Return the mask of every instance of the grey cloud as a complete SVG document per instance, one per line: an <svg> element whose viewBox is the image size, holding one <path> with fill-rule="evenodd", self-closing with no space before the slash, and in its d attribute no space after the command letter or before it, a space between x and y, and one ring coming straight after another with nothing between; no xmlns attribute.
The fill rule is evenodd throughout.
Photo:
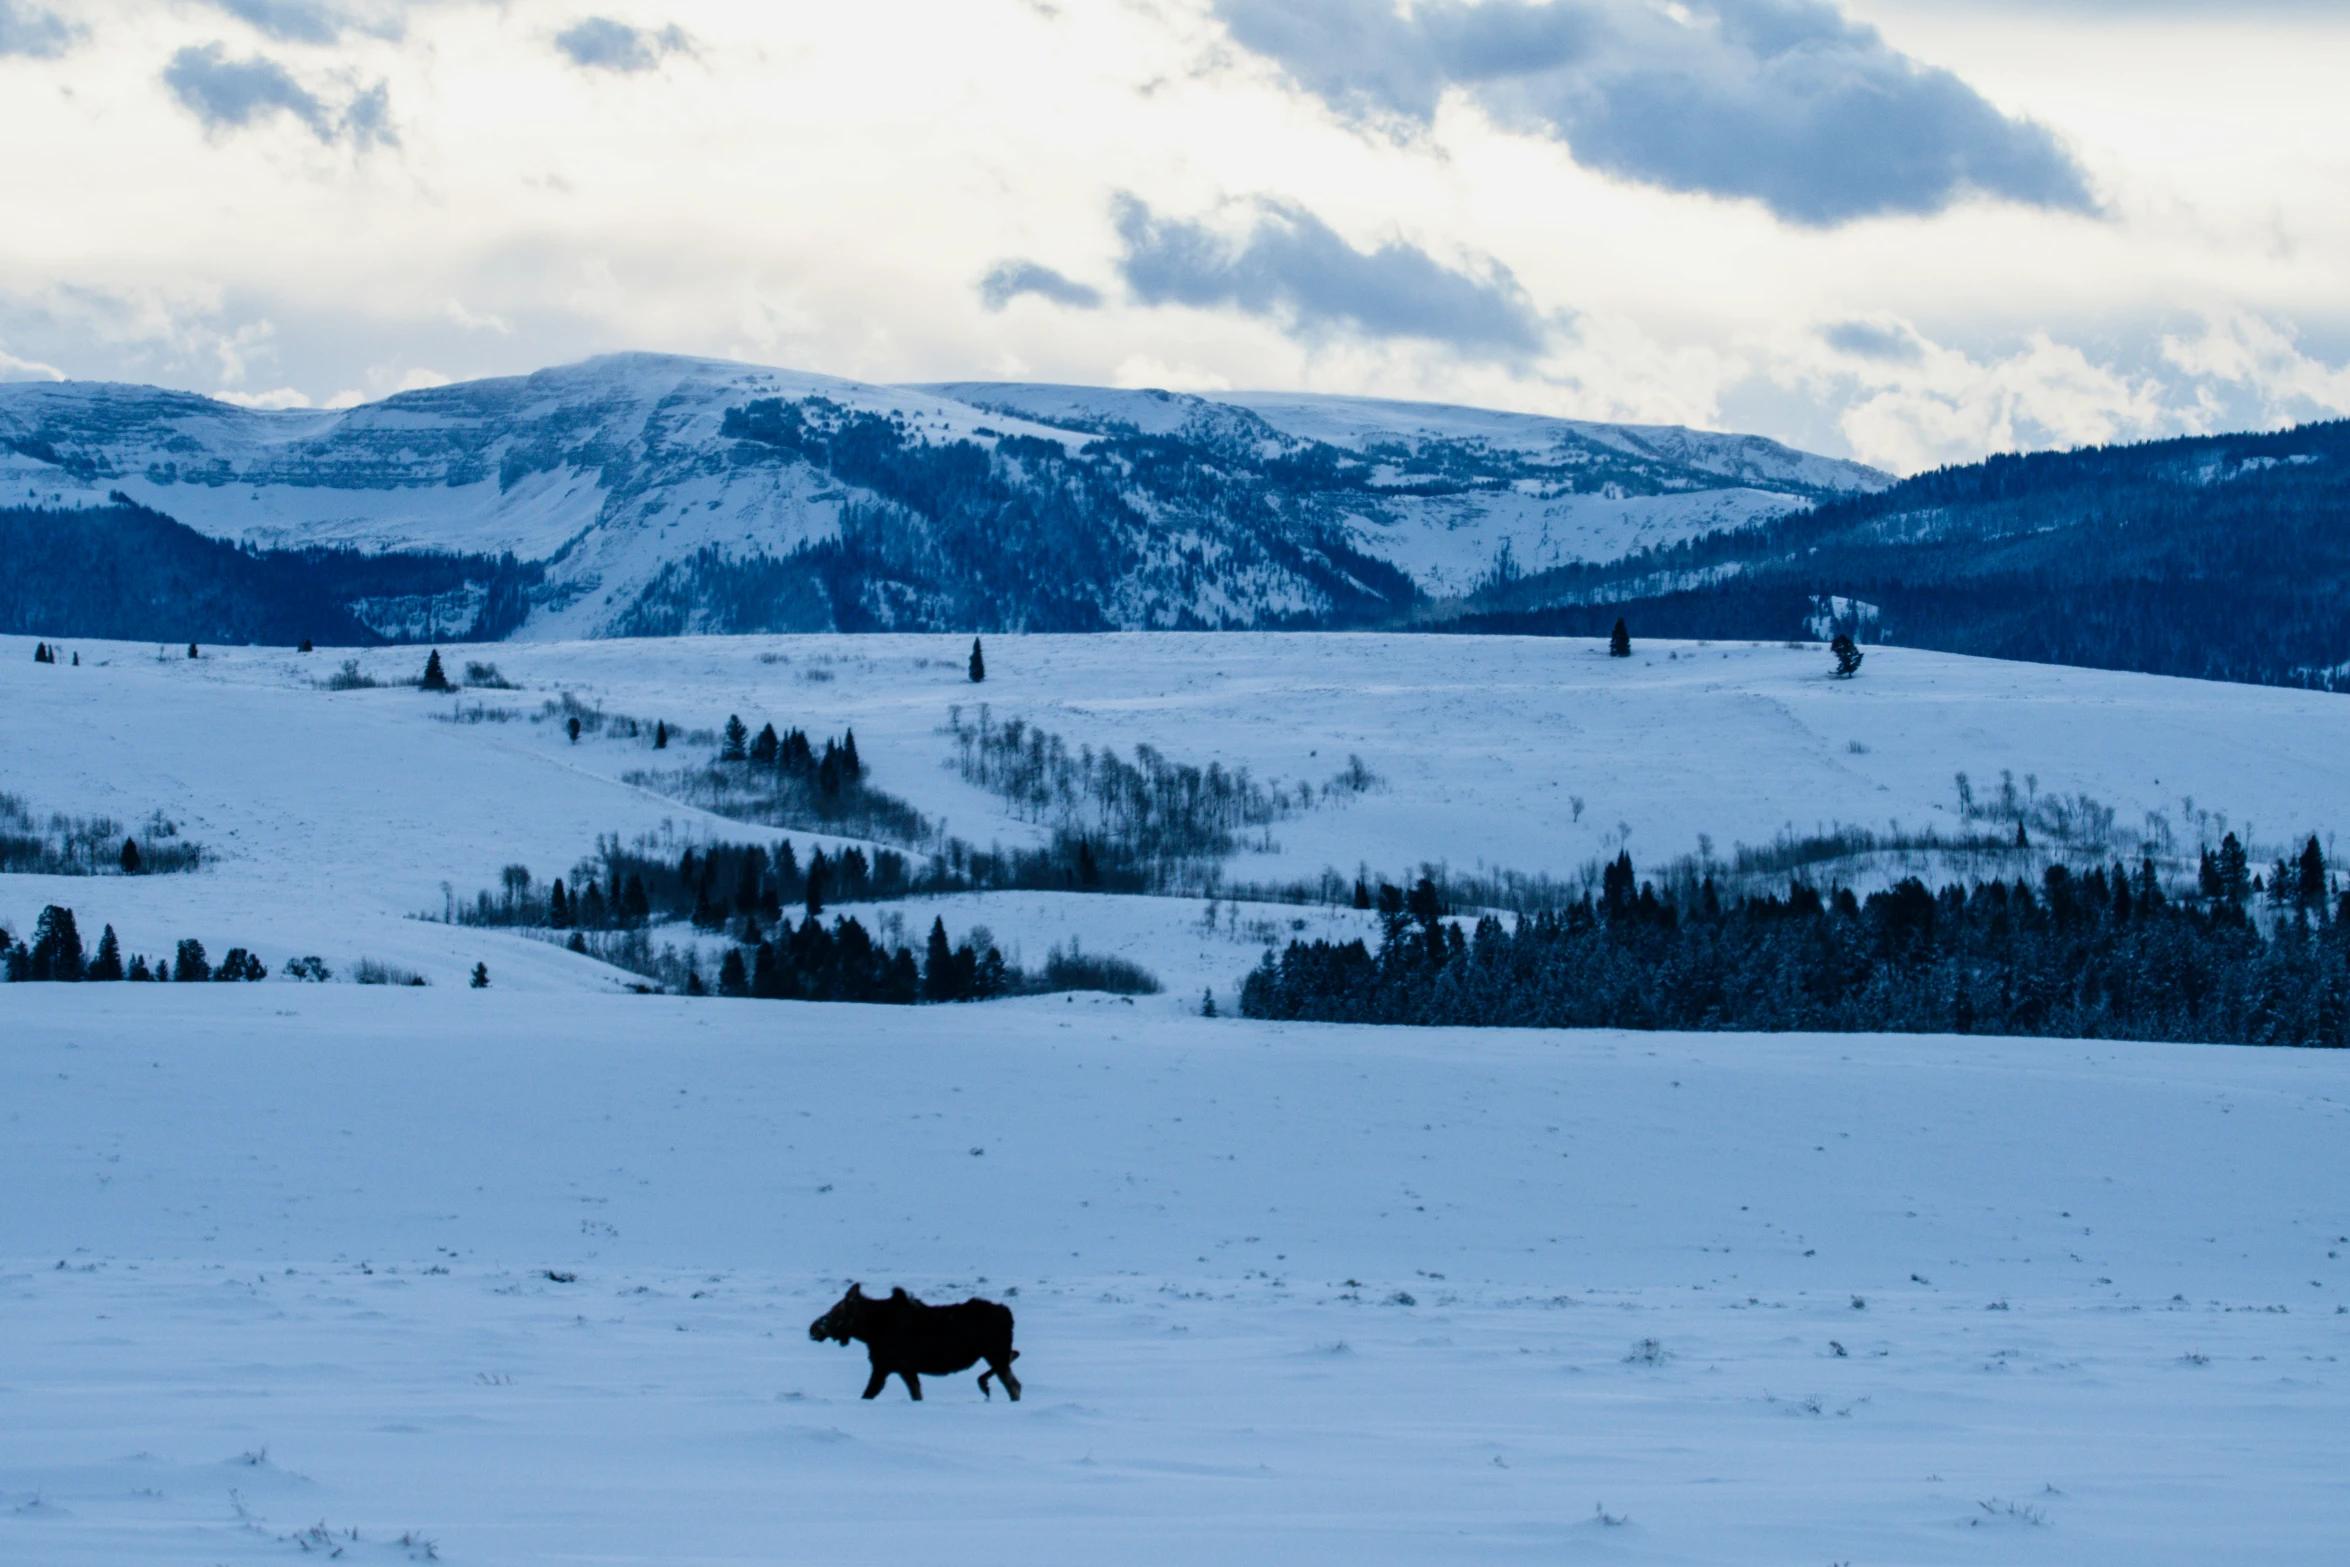
<svg viewBox="0 0 2350 1567"><path fill-rule="evenodd" d="M1033 294L1062 305L1082 309L1097 309L1103 301L1100 291L1033 260L1016 259L1000 262L988 271L979 286L982 302L989 311L1001 312L1017 296Z"/></svg>
<svg viewBox="0 0 2350 1567"><path fill-rule="evenodd" d="M0 57L15 55L40 58L59 57L79 36L80 30L53 12L35 9L16 0L0 0Z"/></svg>
<svg viewBox="0 0 2350 1567"><path fill-rule="evenodd" d="M1854 357L1900 363L1911 363L1922 359L1923 349L1915 335L1903 328L1865 321L1856 320L1833 324L1820 334L1829 346Z"/></svg>
<svg viewBox="0 0 2350 1567"><path fill-rule="evenodd" d="M2093 211L2084 173L2049 130L2002 114L1955 75L1905 56L1822 0L1688 0L1684 20L1639 0L1433 0L1403 16L1389 0L1217 0L1217 10L1237 43L1277 63L1299 86L1359 119L1427 123L1446 89L1461 89L1501 123L1564 141L1578 162L1622 178L1675 190L1758 200L1789 222L1826 226L1873 215L1933 213L1974 192L2041 207Z"/></svg>
<svg viewBox="0 0 2350 1567"><path fill-rule="evenodd" d="M609 18L591 16L555 35L556 47L580 67L628 73L653 69L664 55L689 50L691 41L681 28L672 25L656 31L640 29Z"/></svg>
<svg viewBox="0 0 2350 1567"><path fill-rule="evenodd" d="M381 37L399 37L404 30L397 15L377 8L368 12L331 0L208 0L215 9L240 19L265 35L279 41L310 44L329 44L339 41L346 32L356 31Z"/></svg>
<svg viewBox="0 0 2350 1567"><path fill-rule="evenodd" d="M1394 241L1368 252L1355 249L1311 212L1292 204L1261 199L1248 235L1235 241L1196 221L1160 217L1138 198L1119 196L1114 218L1124 251L1117 264L1127 288L1142 303L1232 309L1281 321L1307 335L1346 330L1377 338L1417 338L1440 342L1472 355L1515 357L1540 349L1548 327L1511 273L1496 261L1475 272L1447 267L1416 246Z"/></svg>
<svg viewBox="0 0 2350 1567"><path fill-rule="evenodd" d="M389 114L388 88L382 84L358 92L339 114L297 81L283 65L263 55L232 61L221 43L179 49L163 72L165 82L176 99L211 132L246 128L284 112L304 124L325 144L347 139L356 148L397 144Z"/></svg>

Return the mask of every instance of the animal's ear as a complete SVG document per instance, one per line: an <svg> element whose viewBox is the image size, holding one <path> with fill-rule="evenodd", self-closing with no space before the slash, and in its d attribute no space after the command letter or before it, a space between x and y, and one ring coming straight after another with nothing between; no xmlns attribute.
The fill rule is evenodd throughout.
<svg viewBox="0 0 2350 1567"><path fill-rule="evenodd" d="M853 1298L861 1298L861 1284L857 1282L852 1282L848 1289L848 1297Z"/></svg>
<svg viewBox="0 0 2350 1567"><path fill-rule="evenodd" d="M901 1287L894 1287L891 1296L891 1300L903 1300L907 1298L905 1290Z"/></svg>

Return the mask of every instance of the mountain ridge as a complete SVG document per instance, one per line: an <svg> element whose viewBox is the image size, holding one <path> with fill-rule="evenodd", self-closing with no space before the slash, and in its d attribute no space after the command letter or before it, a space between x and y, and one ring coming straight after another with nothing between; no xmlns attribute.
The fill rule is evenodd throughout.
<svg viewBox="0 0 2350 1567"><path fill-rule="evenodd" d="M532 638L698 630L916 628L1061 629L1380 624L1501 571L1613 558L1637 547L1752 523L1889 481L1882 475L1752 438L1418 404L1261 392L1228 397L998 383L886 386L735 361L621 353L533 372L412 391L346 410L254 410L187 393L115 383L43 382L0 385L0 501L20 507L98 507L114 494L209 538L267 552L316 549L514 559L543 568L514 635ZM790 405L824 428L813 446L746 438L744 409ZM990 558L1019 549L1054 552L1061 574L993 570ZM456 599L423 623L464 627Z"/></svg>

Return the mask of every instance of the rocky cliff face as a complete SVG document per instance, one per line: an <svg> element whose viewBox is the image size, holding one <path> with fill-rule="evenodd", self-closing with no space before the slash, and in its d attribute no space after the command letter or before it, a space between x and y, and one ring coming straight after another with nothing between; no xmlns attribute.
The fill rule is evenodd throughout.
<svg viewBox="0 0 2350 1567"><path fill-rule="evenodd" d="M1755 439L1366 400L1263 394L1218 397L1012 384L886 387L720 361L622 354L528 375L417 391L343 411L264 412L153 388L68 382L0 385L0 506L90 506L118 494L210 537L259 549L513 558L534 570L517 636L550 637L722 630L914 627L1057 629L1376 624L1506 575L1587 561L1783 515L1819 498L1878 489L1885 476ZM402 594L348 606L380 636L463 633L494 596L470 579L422 603Z"/></svg>

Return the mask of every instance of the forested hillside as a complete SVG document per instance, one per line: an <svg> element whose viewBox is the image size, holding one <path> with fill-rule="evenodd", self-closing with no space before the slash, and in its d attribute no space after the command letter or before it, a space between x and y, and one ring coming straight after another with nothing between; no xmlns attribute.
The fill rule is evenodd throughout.
<svg viewBox="0 0 2350 1567"><path fill-rule="evenodd" d="M1716 534L1598 566L1566 567L1490 587L1467 602L1450 629L1602 636L1622 616L1639 635L1771 639L1848 630L1867 640L2005 658L2230 680L2340 688L2350 646L2350 423L2332 422L2272 433L2190 438L2133 446L2003 457L1920 475L1873 495L1849 496L1754 528Z"/></svg>
<svg viewBox="0 0 2350 1567"><path fill-rule="evenodd" d="M376 554L327 547L267 552L210 539L165 516L119 497L107 506L79 508L0 508L0 632L32 635L292 646L305 639L337 646L501 636L519 622L526 608L524 591L540 573L513 560L410 552Z"/></svg>

